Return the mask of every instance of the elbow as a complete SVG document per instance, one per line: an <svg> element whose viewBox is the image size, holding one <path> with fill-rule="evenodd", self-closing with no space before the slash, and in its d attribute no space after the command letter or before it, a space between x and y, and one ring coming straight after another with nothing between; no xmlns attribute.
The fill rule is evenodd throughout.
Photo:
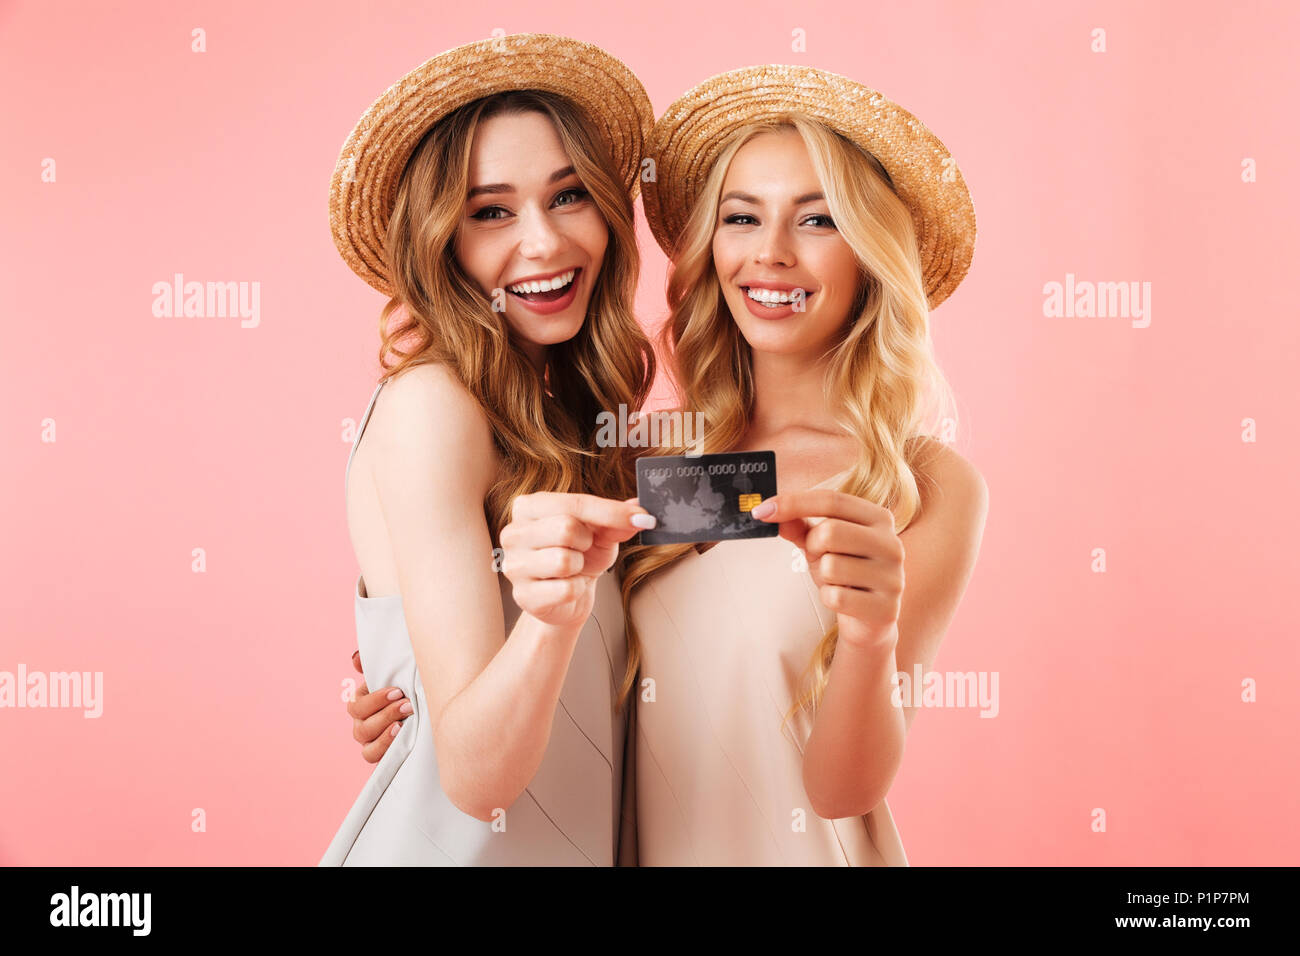
<svg viewBox="0 0 1300 956"><path fill-rule="evenodd" d="M493 823L503 818L505 813L521 795L522 788L511 792L510 780L494 778L491 774L485 775L486 767L465 766L451 759L447 747L437 747L438 783L444 795L460 811L482 822Z"/></svg>
<svg viewBox="0 0 1300 956"><path fill-rule="evenodd" d="M485 791L480 787L470 787L458 775L440 772L439 781L441 789L450 802L460 811L482 822L491 823L503 817L518 795L505 799L504 794L500 795Z"/></svg>
<svg viewBox="0 0 1300 956"><path fill-rule="evenodd" d="M812 801L813 812L820 818L831 820L864 816L873 810L882 802L883 798L854 801L848 799L829 802L821 801Z"/></svg>
<svg viewBox="0 0 1300 956"><path fill-rule="evenodd" d="M823 762L815 759L810 761L806 751L803 768L802 781L811 809L818 817L830 820L864 816L880 806L884 801L901 765L901 749L886 760L883 756L873 765L864 765L855 773L845 773L841 768L844 760L837 760L831 770Z"/></svg>
<svg viewBox="0 0 1300 956"><path fill-rule="evenodd" d="M811 808L818 817L830 820L864 816L880 805L885 799L885 793L850 793L816 796L809 794Z"/></svg>
<svg viewBox="0 0 1300 956"><path fill-rule="evenodd" d="M506 811L502 808L489 808L484 804L479 804L472 801L460 801L452 800L453 804L462 812L482 822L491 823L503 817Z"/></svg>
<svg viewBox="0 0 1300 956"><path fill-rule="evenodd" d="M433 720L433 737L438 773L438 785L450 803L462 812L482 822L493 823L503 819L506 813L522 794L527 785L527 779L521 778L507 760L496 757L489 757L459 738L444 719Z"/></svg>
<svg viewBox="0 0 1300 956"><path fill-rule="evenodd" d="M517 794L509 800L504 800L483 776L482 768L467 766L454 758L457 749L447 736L442 720L431 719L439 788L448 801L458 810L480 821L490 823L501 817Z"/></svg>
<svg viewBox="0 0 1300 956"><path fill-rule="evenodd" d="M821 785L805 776L804 785L811 809L819 818L831 820L863 816L875 809L885 800L893 775L884 782L864 780L854 781L843 780L831 782L827 785Z"/></svg>

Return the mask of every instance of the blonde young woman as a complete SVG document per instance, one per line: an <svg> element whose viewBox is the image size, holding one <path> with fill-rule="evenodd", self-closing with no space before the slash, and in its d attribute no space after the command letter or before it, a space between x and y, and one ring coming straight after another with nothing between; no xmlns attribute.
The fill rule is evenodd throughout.
<svg viewBox="0 0 1300 956"><path fill-rule="evenodd" d="M670 105L650 136L657 177L644 187L645 210L655 236L673 260L664 348L685 410L704 412L707 451L775 450L779 493L752 513L779 525L780 536L704 546L629 547L622 558L629 653L624 685L636 699L636 783L627 792L641 865L907 865L907 858L886 799L916 710L914 699L893 701L894 675L931 667L975 565L987 507L987 488L974 466L925 430L952 413L952 398L932 355L928 314L950 294L969 268L975 239L974 214L962 177L940 141L909 113L852 80L809 68L772 66L735 71L705 82Z"/></svg>
<svg viewBox="0 0 1300 956"><path fill-rule="evenodd" d="M907 859L886 799L916 710L912 697L895 706L894 674L930 668L976 563L988 496L977 469L926 431L957 420L950 392L933 358L928 314L950 294L969 268L975 240L974 212L963 179L943 145L920 121L876 92L843 77L809 68L768 65L710 79L669 106L651 136L659 181L646 185L645 208L654 233L673 258L666 337L683 406L705 414L708 451L772 449L776 452L778 493L751 513L779 525L781 535L719 545L629 549L622 583L630 614L628 680L639 668L636 809L640 864L906 865Z"/></svg>
<svg viewBox="0 0 1300 956"><path fill-rule="evenodd" d="M601 410L640 406L653 374L653 357L630 312L638 268L631 204L651 113L643 88L623 64L593 46L557 36L519 35L467 45L437 56L398 81L367 111L343 147L331 188L331 227L348 265L391 299L381 315L383 379L371 398L348 459L348 525L361 571L355 596L364 706L385 702L375 719L403 718L385 736L382 758L324 855L322 865L612 864L617 855L625 727L614 700L625 659L621 602L611 567L619 544L654 522L637 506L619 454L594 447L591 424ZM513 581L500 575L502 532L513 513L531 520L527 541L511 540Z"/></svg>

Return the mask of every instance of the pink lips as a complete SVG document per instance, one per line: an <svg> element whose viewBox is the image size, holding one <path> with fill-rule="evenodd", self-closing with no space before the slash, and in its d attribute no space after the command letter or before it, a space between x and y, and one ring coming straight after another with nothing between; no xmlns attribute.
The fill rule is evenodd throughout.
<svg viewBox="0 0 1300 956"><path fill-rule="evenodd" d="M558 298L538 298L548 296L554 293L517 293L508 291L506 292L531 311L541 315L550 315L564 311L575 301L578 285L582 275L582 268L575 269L575 276ZM531 281L536 278L549 278L550 276L524 278L518 281Z"/></svg>
<svg viewBox="0 0 1300 956"><path fill-rule="evenodd" d="M749 311L758 318L773 320L786 318L795 314L794 303L776 307L769 307L754 300L747 294L747 289L751 288L782 292L789 292L803 287L787 283L766 282L741 285L740 290ZM808 300L815 292L805 292L804 301L805 307Z"/></svg>

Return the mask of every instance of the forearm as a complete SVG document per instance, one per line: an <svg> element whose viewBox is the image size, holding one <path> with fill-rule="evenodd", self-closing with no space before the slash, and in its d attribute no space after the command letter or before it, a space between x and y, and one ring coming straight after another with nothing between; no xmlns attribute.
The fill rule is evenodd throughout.
<svg viewBox="0 0 1300 956"><path fill-rule="evenodd" d="M494 809L506 809L519 797L538 769L548 747L553 718L582 624L565 627L548 626L526 613L521 615L507 640L483 671L442 709L434 729L442 787L456 806L480 819L489 820Z"/></svg>
<svg viewBox="0 0 1300 956"><path fill-rule="evenodd" d="M900 765L906 737L906 725L903 710L893 704L894 677L897 667L894 643L887 643L883 649L868 649L841 641L836 648L828 681L803 757L803 781L815 814L830 819L866 814L883 800Z"/></svg>

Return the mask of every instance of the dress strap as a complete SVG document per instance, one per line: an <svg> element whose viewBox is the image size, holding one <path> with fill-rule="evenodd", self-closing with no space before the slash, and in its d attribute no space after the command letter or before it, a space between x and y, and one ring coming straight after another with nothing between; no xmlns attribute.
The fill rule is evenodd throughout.
<svg viewBox="0 0 1300 956"><path fill-rule="evenodd" d="M345 471L345 496L353 458L363 433L370 418L377 398L385 382L381 381L375 388L353 440L352 446L349 454Z"/></svg>

